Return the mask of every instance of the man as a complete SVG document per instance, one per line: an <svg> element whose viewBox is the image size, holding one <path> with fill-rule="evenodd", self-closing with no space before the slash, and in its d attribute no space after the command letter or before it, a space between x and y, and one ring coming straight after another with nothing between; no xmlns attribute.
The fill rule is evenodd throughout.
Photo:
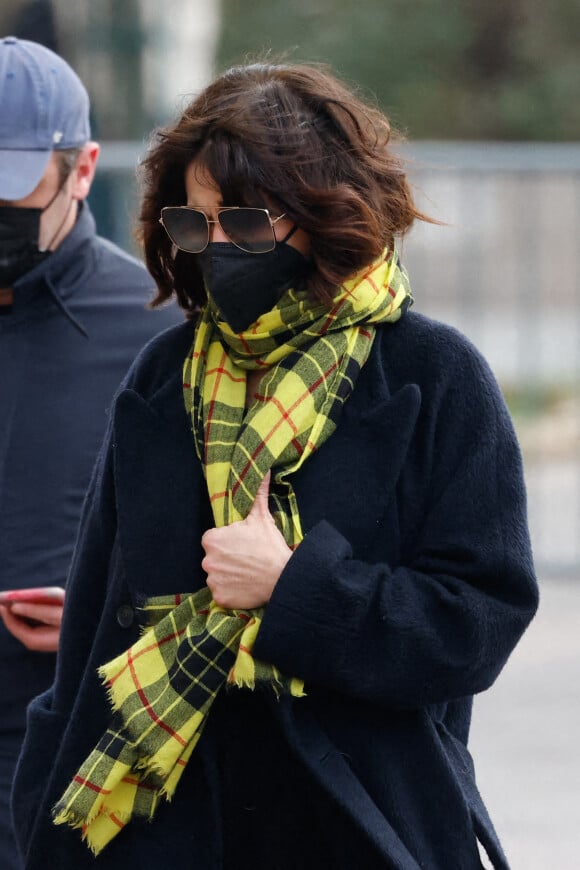
<svg viewBox="0 0 580 870"><path fill-rule="evenodd" d="M20 590L32 587L64 587L84 493L104 429L111 396L136 353L151 336L180 319L175 307L150 313L145 309L153 283L140 263L96 235L94 221L85 200L91 187L100 146L90 139L88 93L74 72L62 59L41 45L8 37L0 41L0 590ZM0 675L3 693L0 711L0 867L6 870L19 867L10 830L8 803L13 771L23 735L27 703L52 683L64 592L56 592L55 604L14 603L0 605Z"/></svg>

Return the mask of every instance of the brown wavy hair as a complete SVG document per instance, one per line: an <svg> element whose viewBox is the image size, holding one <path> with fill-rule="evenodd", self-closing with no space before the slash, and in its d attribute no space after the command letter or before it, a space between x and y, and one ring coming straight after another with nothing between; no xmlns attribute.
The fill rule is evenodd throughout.
<svg viewBox="0 0 580 870"><path fill-rule="evenodd" d="M388 120L381 112L363 102L325 68L319 65L255 63L231 68L216 79L188 105L176 123L156 132L142 167L143 194L139 232L144 248L146 263L159 289L152 306L159 305L175 293L182 308L193 314L207 299L196 255L180 252L173 246L159 220L162 206L186 204L185 172L190 163L197 159L217 182L225 205L276 206L309 235L313 267L306 280L306 288L316 298L328 302L344 280L371 263L418 219L430 220L415 208L401 158L390 150L392 131Z"/></svg>

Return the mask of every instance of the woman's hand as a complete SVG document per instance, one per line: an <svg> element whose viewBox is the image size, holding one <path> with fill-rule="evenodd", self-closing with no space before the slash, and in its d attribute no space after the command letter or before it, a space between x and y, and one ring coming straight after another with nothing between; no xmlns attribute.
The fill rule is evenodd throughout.
<svg viewBox="0 0 580 870"><path fill-rule="evenodd" d="M250 609L260 607L267 603L280 576L292 553L276 526L268 506L270 475L269 471L260 486L253 506L245 520L227 526L206 531L201 542L206 554L201 564L207 575L207 584L217 605L230 609Z"/></svg>
<svg viewBox="0 0 580 870"><path fill-rule="evenodd" d="M26 602L17 602L0 605L0 616L9 632L29 650L40 652L56 652L58 649L64 602L65 592L63 588L61 601L54 604L37 604Z"/></svg>

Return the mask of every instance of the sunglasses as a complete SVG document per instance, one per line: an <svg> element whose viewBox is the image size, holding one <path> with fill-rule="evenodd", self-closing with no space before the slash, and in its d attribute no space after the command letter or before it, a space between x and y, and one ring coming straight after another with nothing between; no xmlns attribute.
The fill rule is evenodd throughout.
<svg viewBox="0 0 580 870"><path fill-rule="evenodd" d="M271 217L268 209L248 207L229 207L217 209L217 220L210 220L202 209L188 206L171 206L162 208L159 220L173 243L182 251L197 254L205 250L210 240L210 224L218 223L224 233L236 247L248 253L260 254L274 250L276 243L274 225L287 215L283 214L275 218Z"/></svg>

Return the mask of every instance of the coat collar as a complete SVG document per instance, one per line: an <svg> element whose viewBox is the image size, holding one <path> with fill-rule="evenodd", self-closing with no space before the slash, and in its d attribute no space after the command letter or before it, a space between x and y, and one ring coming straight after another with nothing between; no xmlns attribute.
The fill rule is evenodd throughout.
<svg viewBox="0 0 580 870"><path fill-rule="evenodd" d="M86 335L85 328L72 313L68 305L69 298L85 285L87 272L92 272L94 265L87 256L81 255L80 250L86 243L96 235L95 221L86 202L80 202L78 217L72 229L53 253L15 283L13 301L13 319L24 320L42 315L56 304L64 316L69 318L78 330Z"/></svg>
<svg viewBox="0 0 580 870"><path fill-rule="evenodd" d="M82 269L86 267L77 256L78 250L86 241L96 235L96 229L95 222L87 202L80 202L77 219L74 225L58 247L44 260L20 278L15 284L15 298L23 305L38 301L38 288L49 280L61 289L57 291L65 297L73 286L79 285L79 279Z"/></svg>

